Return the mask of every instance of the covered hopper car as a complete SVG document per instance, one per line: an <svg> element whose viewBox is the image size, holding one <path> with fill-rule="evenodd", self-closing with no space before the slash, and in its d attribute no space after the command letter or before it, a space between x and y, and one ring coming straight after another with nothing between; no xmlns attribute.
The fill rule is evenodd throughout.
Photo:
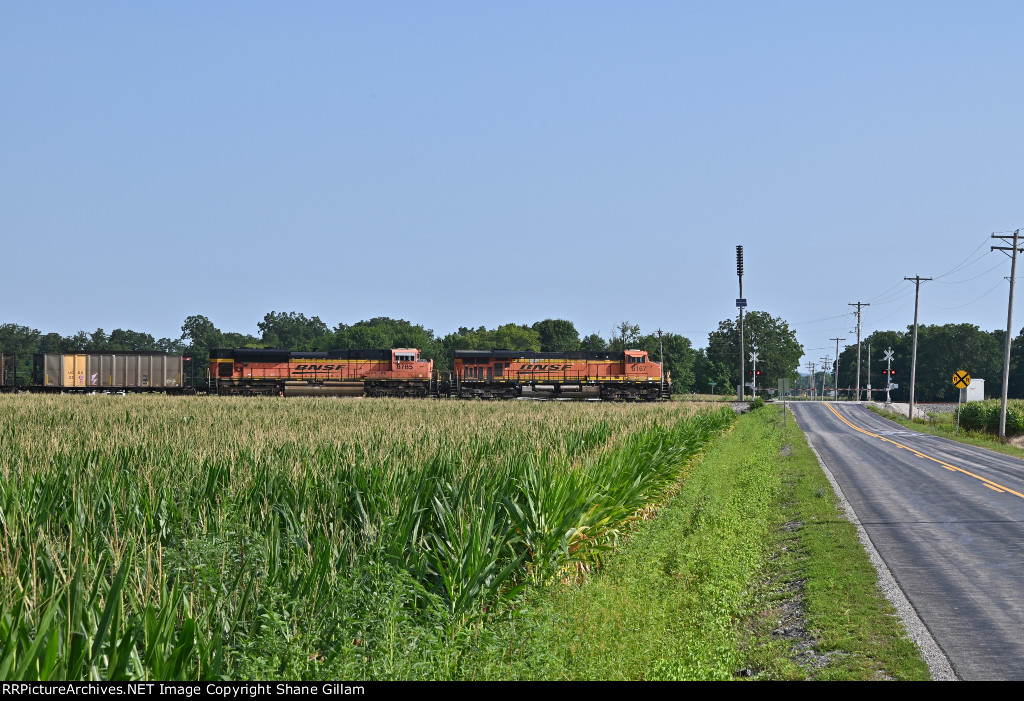
<svg viewBox="0 0 1024 701"><path fill-rule="evenodd" d="M241 349L216 349L210 352L210 390L219 394L306 396L370 396L425 397L438 395L432 360L421 359L419 349L384 349L336 350L321 352L245 348Z"/></svg>
<svg viewBox="0 0 1024 701"><path fill-rule="evenodd" d="M466 399L479 397L483 399L528 397L539 398L622 400L629 401L643 400L650 401L668 397L671 392L670 377L663 377L661 364L651 361L646 350L554 352L455 350L453 361L453 372L446 389L449 396Z"/></svg>
<svg viewBox="0 0 1024 701"><path fill-rule="evenodd" d="M183 356L160 352L101 352L93 351L76 353L36 353L33 359L32 384L24 388L32 391L53 392L160 392L174 394L194 393L190 380L186 377Z"/></svg>

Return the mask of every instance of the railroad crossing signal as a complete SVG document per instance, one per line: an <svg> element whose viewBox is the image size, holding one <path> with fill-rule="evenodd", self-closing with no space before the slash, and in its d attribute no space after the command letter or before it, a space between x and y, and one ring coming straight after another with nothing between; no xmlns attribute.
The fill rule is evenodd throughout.
<svg viewBox="0 0 1024 701"><path fill-rule="evenodd" d="M890 348L884 351L884 359L887 363L887 369L883 373L887 381L886 392L886 405L891 404L891 398L890 391L897 388L899 386L892 382L895 372L891 367L894 351Z"/></svg>
<svg viewBox="0 0 1024 701"><path fill-rule="evenodd" d="M759 358L758 353L752 351L749 355L750 362L755 363L756 363Z"/></svg>
<svg viewBox="0 0 1024 701"><path fill-rule="evenodd" d="M971 376L966 371L960 370L953 374L952 381L955 388L964 389L970 384Z"/></svg>

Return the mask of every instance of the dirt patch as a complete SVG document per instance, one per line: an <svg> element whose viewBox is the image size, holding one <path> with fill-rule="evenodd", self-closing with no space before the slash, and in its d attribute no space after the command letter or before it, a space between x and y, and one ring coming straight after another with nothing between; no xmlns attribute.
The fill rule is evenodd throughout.
<svg viewBox="0 0 1024 701"><path fill-rule="evenodd" d="M804 604L804 591L806 579L797 579L784 584L785 597L773 611L778 625L771 633L774 638L789 641L794 662L810 674L827 666L833 658L844 653L836 651L824 652L819 650L815 638L808 630L806 624L806 612Z"/></svg>
<svg viewBox="0 0 1024 701"><path fill-rule="evenodd" d="M792 446L787 444L788 445L783 446L779 453L780 456L785 457L789 457L792 453Z"/></svg>
<svg viewBox="0 0 1024 701"><path fill-rule="evenodd" d="M806 579L800 576L799 531L804 525L802 520L796 519L781 525L779 530L787 535L779 545L779 551L773 559L786 558L790 563L783 566L784 571L779 572L766 583L771 595L772 605L757 616L762 636L767 635L788 647L788 657L812 679L835 658L846 653L838 651L822 651L814 634L808 629L805 602ZM756 676L756 671L745 669L737 672L737 677Z"/></svg>

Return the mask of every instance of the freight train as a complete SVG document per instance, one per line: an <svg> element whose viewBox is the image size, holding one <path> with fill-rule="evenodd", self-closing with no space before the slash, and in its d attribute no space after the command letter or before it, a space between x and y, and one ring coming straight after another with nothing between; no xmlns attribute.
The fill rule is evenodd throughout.
<svg viewBox="0 0 1024 701"><path fill-rule="evenodd" d="M373 349L315 352L274 349L212 349L208 374L191 372L191 358L165 353L36 353L30 383L20 384L13 372L14 356L0 355L0 390L42 392L158 392L183 395L200 389L218 395L420 397L448 397L462 399L578 399L628 401L653 401L671 395L671 377L642 350L557 352L458 350L453 352L451 373L440 379L431 360L422 358L419 349Z"/></svg>

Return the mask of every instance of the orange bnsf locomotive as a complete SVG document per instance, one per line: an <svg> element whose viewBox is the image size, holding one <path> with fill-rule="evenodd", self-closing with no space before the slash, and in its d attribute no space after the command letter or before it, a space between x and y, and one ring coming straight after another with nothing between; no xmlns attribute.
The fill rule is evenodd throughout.
<svg viewBox="0 0 1024 701"><path fill-rule="evenodd" d="M220 394L306 396L369 396L424 397L437 395L437 385L433 370L433 361L421 359L418 349L374 349L315 352L247 348L243 349L216 349L210 352L210 391Z"/></svg>
<svg viewBox="0 0 1024 701"><path fill-rule="evenodd" d="M651 361L647 352L641 350L553 352L457 350L454 354L452 375L447 388L448 396L467 399L479 397L483 399L528 397L540 398L622 400L629 401L643 400L650 401L668 397L671 392L670 376L663 377L662 365Z"/></svg>

